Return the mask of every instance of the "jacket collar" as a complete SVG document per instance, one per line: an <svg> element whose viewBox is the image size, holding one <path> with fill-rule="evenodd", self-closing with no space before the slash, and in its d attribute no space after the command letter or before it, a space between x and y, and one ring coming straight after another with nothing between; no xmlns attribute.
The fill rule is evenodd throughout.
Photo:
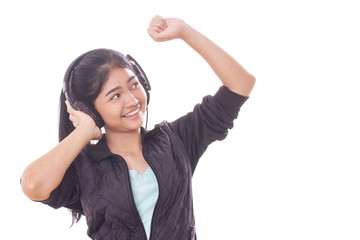
<svg viewBox="0 0 360 240"><path fill-rule="evenodd" d="M85 152L88 157L94 162L97 162L105 159L111 156L115 155L115 154L111 152L107 144L106 138L106 134L103 134L102 138L94 145L88 145L86 148ZM160 131L159 127L156 127L152 130L147 130L142 127L141 128L141 137L142 145L144 145L145 141L150 137L155 135L156 134Z"/></svg>

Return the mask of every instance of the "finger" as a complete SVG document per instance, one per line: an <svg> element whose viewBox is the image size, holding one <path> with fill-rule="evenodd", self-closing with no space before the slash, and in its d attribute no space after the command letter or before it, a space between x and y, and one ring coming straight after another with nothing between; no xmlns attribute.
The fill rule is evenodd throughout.
<svg viewBox="0 0 360 240"><path fill-rule="evenodd" d="M150 22L149 27L158 27L162 29L163 30L165 30L167 28L167 24L166 19L165 19L160 16L155 16Z"/></svg>
<svg viewBox="0 0 360 240"><path fill-rule="evenodd" d="M75 118L74 116L70 114L69 116L69 120L72 122L74 122Z"/></svg>
<svg viewBox="0 0 360 240"><path fill-rule="evenodd" d="M75 122L76 118L72 115L70 115L69 118L75 128L79 125L78 124L76 120Z"/></svg>
<svg viewBox="0 0 360 240"><path fill-rule="evenodd" d="M163 23L151 23L153 24L149 24L149 28L158 28L162 30L164 30L168 27L167 24Z"/></svg>
<svg viewBox="0 0 360 240"><path fill-rule="evenodd" d="M67 111L70 115L72 111L73 113L73 109L69 101L67 100L66 99L65 103L67 107Z"/></svg>
<svg viewBox="0 0 360 240"><path fill-rule="evenodd" d="M152 26L154 27L150 27L148 28L148 32L151 31L149 32L153 31L159 33L165 31L159 27Z"/></svg>
<svg viewBox="0 0 360 240"><path fill-rule="evenodd" d="M152 22L157 23L155 22L161 23L164 19L164 18L158 15L157 15L153 17L151 21Z"/></svg>
<svg viewBox="0 0 360 240"><path fill-rule="evenodd" d="M160 41L160 36L159 38L160 33L155 31L149 30L148 31L148 35L149 33L150 37L156 41Z"/></svg>
<svg viewBox="0 0 360 240"><path fill-rule="evenodd" d="M102 137L102 133L99 127L98 129L97 127L96 131L96 135L94 139L96 140L100 140Z"/></svg>
<svg viewBox="0 0 360 240"><path fill-rule="evenodd" d="M168 26L166 18L164 18L163 23L163 25L162 25L165 30Z"/></svg>

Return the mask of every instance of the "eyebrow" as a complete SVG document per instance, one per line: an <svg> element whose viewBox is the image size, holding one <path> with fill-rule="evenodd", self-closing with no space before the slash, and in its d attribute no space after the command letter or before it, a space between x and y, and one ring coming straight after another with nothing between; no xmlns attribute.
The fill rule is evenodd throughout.
<svg viewBox="0 0 360 240"><path fill-rule="evenodd" d="M120 86L116 86L118 87L115 87L111 89L106 93L105 97L112 93L113 92L117 90L122 89L122 87ZM132 79L136 78L135 77L135 75L132 75L127 81L127 83L130 83Z"/></svg>

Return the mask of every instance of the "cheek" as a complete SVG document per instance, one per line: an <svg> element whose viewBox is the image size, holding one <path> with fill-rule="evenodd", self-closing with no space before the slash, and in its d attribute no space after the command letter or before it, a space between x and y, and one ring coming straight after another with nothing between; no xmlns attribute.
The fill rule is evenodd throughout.
<svg viewBox="0 0 360 240"><path fill-rule="evenodd" d="M147 98L145 90L142 88L138 91L136 98L142 102L144 104L146 104L147 100Z"/></svg>
<svg viewBox="0 0 360 240"><path fill-rule="evenodd" d="M123 103L120 101L115 102L110 104L104 104L104 105L97 108L97 109L99 113L105 121L118 116L121 115L123 107Z"/></svg>

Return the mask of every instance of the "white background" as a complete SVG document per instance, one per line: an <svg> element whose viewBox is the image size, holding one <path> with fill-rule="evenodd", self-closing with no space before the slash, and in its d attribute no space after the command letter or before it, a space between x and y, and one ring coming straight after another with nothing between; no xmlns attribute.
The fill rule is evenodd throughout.
<svg viewBox="0 0 360 240"><path fill-rule="evenodd" d="M205 62L185 44L179 40L157 44L147 34L146 29L151 18L156 14L168 17L180 17L206 35L232 55L251 73L258 79L251 97L242 109L227 139L213 144L201 159L194 177L194 200L198 239L241 239L246 240L279 239L360 239L360 155L359 151L360 135L359 88L360 72L360 7L353 0L334 1L306 0L300 1L232 0L212 1L206 0L156 1L26 1L17 1L2 1L0 5L1 42L0 46L1 86L0 102L2 111L0 120L2 125L0 182L1 196L1 239L70 239L87 239L85 218L70 229L71 217L67 210L54 210L42 204L30 201L21 191L19 179L26 166L57 144L58 101L66 68L72 60L85 51L101 47L111 48L132 55L139 61L149 77L152 86L149 122L150 127L163 120L173 120L189 111L204 95L215 93L220 83Z"/></svg>

